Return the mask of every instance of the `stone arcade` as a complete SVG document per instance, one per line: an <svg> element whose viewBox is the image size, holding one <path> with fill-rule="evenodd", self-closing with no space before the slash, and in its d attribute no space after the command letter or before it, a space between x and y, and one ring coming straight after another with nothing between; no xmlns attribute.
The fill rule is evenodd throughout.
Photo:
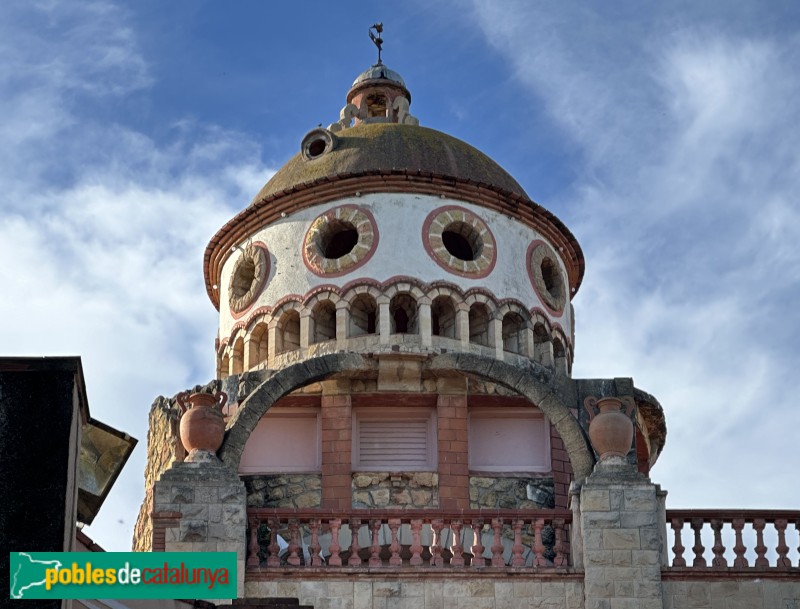
<svg viewBox="0 0 800 609"><path fill-rule="evenodd" d="M204 272L209 297L220 313L216 379L193 392L228 394L222 446L196 447L187 455L178 434L179 412L175 399L158 398L151 409L145 498L135 532L135 550L237 551L239 557L241 598L292 597L319 608L563 607L567 608L798 607L800 568L796 561L800 512L669 511L664 492L647 477L665 444L666 428L661 405L628 378L572 379L574 312L570 303L585 273L581 247L560 220L538 204L497 163L464 142L421 125L409 112L411 95L402 78L380 61L355 78L337 122L309 131L292 157L245 208L217 232L205 251ZM598 400L623 418L623 448L615 453L588 439L589 422L599 421Z"/></svg>

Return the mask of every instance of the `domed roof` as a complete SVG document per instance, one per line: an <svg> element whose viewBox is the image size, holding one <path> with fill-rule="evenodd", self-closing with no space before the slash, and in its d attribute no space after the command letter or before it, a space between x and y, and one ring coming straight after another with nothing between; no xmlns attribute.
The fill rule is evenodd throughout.
<svg viewBox="0 0 800 609"><path fill-rule="evenodd" d="M354 80L352 87L354 87L360 83L368 80L379 79L384 79L393 81L405 88L406 86L402 77L395 71L380 63L377 64L373 65L363 72Z"/></svg>
<svg viewBox="0 0 800 609"><path fill-rule="evenodd" d="M279 193L345 176L349 177L394 171L451 178L484 185L529 199L522 187L492 159L467 143L439 131L419 126L390 123L359 124L333 134L333 147L313 159L308 159L301 153L296 154L274 175L252 201L256 203Z"/></svg>

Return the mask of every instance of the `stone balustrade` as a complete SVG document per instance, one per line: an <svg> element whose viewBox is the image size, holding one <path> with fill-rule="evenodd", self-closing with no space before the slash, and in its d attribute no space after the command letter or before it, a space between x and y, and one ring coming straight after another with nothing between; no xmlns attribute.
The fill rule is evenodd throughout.
<svg viewBox="0 0 800 609"><path fill-rule="evenodd" d="M800 572L800 546L795 547L800 541L800 510L724 510L705 509L701 510L667 510L666 519L674 534L674 540L670 570L714 570L723 572L733 570L787 571ZM685 557L687 550L693 554L693 558Z"/></svg>
<svg viewBox="0 0 800 609"><path fill-rule="evenodd" d="M497 570L567 572L570 563L569 536L572 514L567 510L464 510L451 512L435 510L353 510L347 513L311 510L248 508L247 577L278 569L319 569L327 571L395 570L424 568L461 570L479 567Z"/></svg>

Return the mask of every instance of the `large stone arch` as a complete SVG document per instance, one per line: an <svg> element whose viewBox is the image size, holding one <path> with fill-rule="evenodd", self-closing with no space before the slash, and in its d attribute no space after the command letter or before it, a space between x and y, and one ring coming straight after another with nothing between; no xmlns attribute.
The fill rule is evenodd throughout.
<svg viewBox="0 0 800 609"><path fill-rule="evenodd" d="M455 353L436 356L427 364L431 371L456 371L477 376L504 386L536 404L547 416L562 438L570 460L576 481L581 481L591 473L594 459L582 429L556 388L552 371L534 363L527 369L485 356ZM282 397L297 389L341 372L363 370L369 367L368 360L356 353L340 353L311 358L280 370L263 382L245 398L228 425L223 445L218 454L225 464L237 471L246 442L262 416Z"/></svg>
<svg viewBox="0 0 800 609"><path fill-rule="evenodd" d="M489 357L464 353L453 353L435 356L428 366L432 370L454 370L479 377L501 385L526 398L544 412L561 437L567 451L576 481L581 482L591 473L595 462L595 458L583 430L559 391L553 371L533 361L528 369Z"/></svg>
<svg viewBox="0 0 800 609"><path fill-rule="evenodd" d="M358 353L339 353L310 358L282 369L263 382L243 400L239 408L228 424L223 445L217 454L226 465L237 471L246 442L260 419L277 400L295 390L340 372L362 370L368 366L367 361Z"/></svg>

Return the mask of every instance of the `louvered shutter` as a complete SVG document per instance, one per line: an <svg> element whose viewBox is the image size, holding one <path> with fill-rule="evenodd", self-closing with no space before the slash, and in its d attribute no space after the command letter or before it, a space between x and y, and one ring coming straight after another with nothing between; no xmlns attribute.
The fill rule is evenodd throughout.
<svg viewBox="0 0 800 609"><path fill-rule="evenodd" d="M432 417L431 413L417 414L415 416L391 417L371 415L363 413L356 413L356 433L354 439L354 468L364 470L413 471L428 470L435 467L435 442Z"/></svg>

